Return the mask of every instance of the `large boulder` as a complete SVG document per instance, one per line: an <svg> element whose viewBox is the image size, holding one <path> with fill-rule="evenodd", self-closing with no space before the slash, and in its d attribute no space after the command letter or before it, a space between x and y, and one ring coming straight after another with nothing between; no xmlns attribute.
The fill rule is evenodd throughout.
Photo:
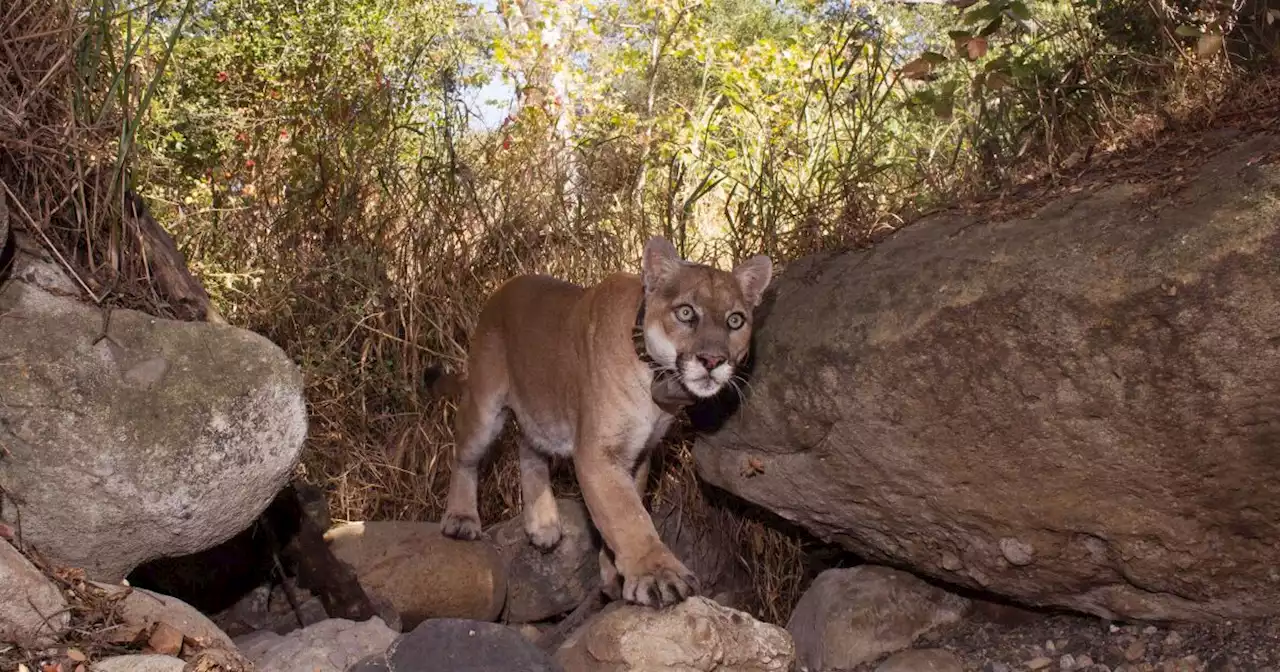
<svg viewBox="0 0 1280 672"><path fill-rule="evenodd" d="M282 350L257 333L224 325L163 320L129 309L102 309L67 296L74 287L55 268L19 253L14 277L0 288L0 400L0 435L6 450L0 476L4 520L20 520L24 538L56 564L85 568L90 578L115 583L144 560L204 550L231 537L254 521L288 479L299 457L307 426L301 372Z"/></svg>
<svg viewBox="0 0 1280 672"><path fill-rule="evenodd" d="M69 614L66 601L59 589L36 567L5 539L0 538L0 642L15 642L34 647L48 645L61 635L69 623Z"/></svg>
<svg viewBox="0 0 1280 672"><path fill-rule="evenodd" d="M601 544L584 503L578 500L556 499L563 534L556 547L548 552L543 552L531 544L525 531L523 515L517 515L489 528L488 534L506 566L506 602L503 612L504 621L522 623L541 621L574 609L598 587L600 574L599 555Z"/></svg>
<svg viewBox="0 0 1280 672"><path fill-rule="evenodd" d="M453 618L495 620L502 612L509 584L503 560L496 548L487 540L465 541L444 537L437 523L413 521L369 521L345 523L326 531L325 538L334 556L352 569L364 591L372 599L385 601L397 614L403 629L411 630L429 618Z"/></svg>
<svg viewBox="0 0 1280 672"><path fill-rule="evenodd" d="M1058 605L1107 617L1198 620L1280 614L1276 540L1280 535L1280 166L1275 160L1280 138L1260 136L1227 147L1178 179L1090 187L1021 218L997 219L953 214L933 217L908 227L869 251L823 254L799 260L784 270L759 313L750 399L696 444L695 457L701 477L876 562L907 566L937 579L1039 605Z"/></svg>

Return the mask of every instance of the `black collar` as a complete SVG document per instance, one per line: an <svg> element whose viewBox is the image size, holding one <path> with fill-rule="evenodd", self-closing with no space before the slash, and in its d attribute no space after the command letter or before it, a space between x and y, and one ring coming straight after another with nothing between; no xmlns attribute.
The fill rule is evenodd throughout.
<svg viewBox="0 0 1280 672"><path fill-rule="evenodd" d="M670 415L679 415L683 409L694 402L693 395L681 384L675 371L662 366L653 359L647 351L644 338L645 298L642 296L633 328L632 336L633 344L637 357L647 364L653 374L651 386L651 396L655 404Z"/></svg>
<svg viewBox="0 0 1280 672"><path fill-rule="evenodd" d="M663 374L670 375L670 371L662 367L648 354L644 337L644 326L646 299L642 296L637 312L632 334L633 345L637 356L641 361L647 364L656 377Z"/></svg>

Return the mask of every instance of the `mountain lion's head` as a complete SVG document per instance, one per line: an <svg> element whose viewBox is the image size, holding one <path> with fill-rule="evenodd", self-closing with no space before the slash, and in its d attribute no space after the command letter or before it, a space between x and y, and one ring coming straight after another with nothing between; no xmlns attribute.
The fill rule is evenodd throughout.
<svg viewBox="0 0 1280 672"><path fill-rule="evenodd" d="M771 279L772 263L768 256L758 255L746 260L729 272L683 260L668 240L656 237L649 240L644 249L642 268L644 299L643 339L648 356L661 368L675 373L683 387L696 397L710 397L719 392L732 378L749 349L752 330L752 315Z"/></svg>

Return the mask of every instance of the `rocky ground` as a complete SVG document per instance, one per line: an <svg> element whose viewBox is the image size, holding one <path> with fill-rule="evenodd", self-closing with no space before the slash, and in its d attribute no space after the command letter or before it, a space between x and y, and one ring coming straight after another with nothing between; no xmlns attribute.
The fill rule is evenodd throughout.
<svg viewBox="0 0 1280 672"><path fill-rule="evenodd" d="M915 647L935 647L953 652L962 660L966 672L1014 672L1025 670L1104 672L1273 672L1280 670L1280 618L1214 624L1165 626L1111 623L1097 618L1063 614L1050 615L1004 610L1003 616L978 613L953 627L925 634L915 643ZM874 670L875 665L862 665L857 671Z"/></svg>

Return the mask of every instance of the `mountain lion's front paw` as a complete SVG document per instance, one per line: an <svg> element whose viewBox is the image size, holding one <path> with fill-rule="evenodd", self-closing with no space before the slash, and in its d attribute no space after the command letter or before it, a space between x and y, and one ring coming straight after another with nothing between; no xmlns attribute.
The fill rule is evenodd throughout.
<svg viewBox="0 0 1280 672"><path fill-rule="evenodd" d="M477 515L469 514L460 514L446 511L441 523L441 529L444 536L461 540L475 540L481 537L481 526Z"/></svg>
<svg viewBox="0 0 1280 672"><path fill-rule="evenodd" d="M665 547L659 547L645 556L627 571L623 571L623 598L628 602L654 607L663 607L679 603L686 598L699 592L698 578L689 570Z"/></svg>
<svg viewBox="0 0 1280 672"><path fill-rule="evenodd" d="M540 551L544 553L548 553L555 549L561 540L562 536L562 529L558 519L548 524L544 524L536 527L526 527L526 533L531 544Z"/></svg>

